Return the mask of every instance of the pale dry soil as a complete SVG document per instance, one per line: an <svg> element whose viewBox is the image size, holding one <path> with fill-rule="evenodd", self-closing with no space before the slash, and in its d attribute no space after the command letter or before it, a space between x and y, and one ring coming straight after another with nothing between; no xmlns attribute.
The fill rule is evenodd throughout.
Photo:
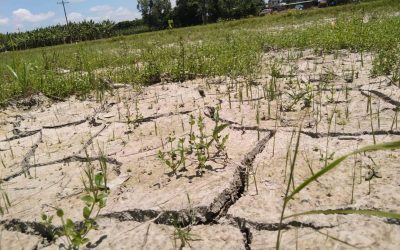
<svg viewBox="0 0 400 250"><path fill-rule="evenodd" d="M73 97L63 101L54 101L40 94L11 104L0 112L0 166L1 188L10 198L12 206L1 218L0 249L60 249L66 244L63 238L48 242L41 221L41 213L55 214L54 208L62 208L68 217L77 222L82 221L83 171L89 163L98 169L100 156L104 155L108 166L108 186L110 190L106 206L101 212L97 221L99 227L88 235L91 242L84 247L91 249L275 249L280 215L297 137L293 132L301 126L300 142L292 180L296 186L323 167L326 162L369 144L382 143L400 139L400 129L395 118L395 108L400 105L400 90L386 77L371 78L372 56L364 53L362 61L359 54L343 51L333 54L315 55L309 51L271 51L264 55L264 61L257 79L218 77L211 79L199 79L182 83L163 83L134 90L130 85L113 84L101 100L94 97L83 100ZM285 215L318 209L374 209L399 213L400 201L399 150L363 154L352 157L299 193L288 205ZM396 249L400 242L400 230L399 221L356 215L308 215L289 218L283 221L281 244L283 249L345 249L356 247L368 249ZM207 167L199 172L197 160L191 155L187 161L187 171L179 171L175 177L168 168L156 155L159 150L169 150L168 136L187 137L190 129L189 115L205 117L206 130L209 135L214 125L213 114L218 106L222 122L230 125L221 134L229 134L226 150L227 158L217 155L207 162ZM185 244L175 237L176 222L183 226L191 225L191 241ZM270 91L273 81L280 96L273 98ZM365 180L371 170L381 174L370 180ZM372 117L367 110L368 95L371 95ZM60 221L55 217L54 224L59 227ZM199 90L204 90L205 98L200 95Z"/></svg>

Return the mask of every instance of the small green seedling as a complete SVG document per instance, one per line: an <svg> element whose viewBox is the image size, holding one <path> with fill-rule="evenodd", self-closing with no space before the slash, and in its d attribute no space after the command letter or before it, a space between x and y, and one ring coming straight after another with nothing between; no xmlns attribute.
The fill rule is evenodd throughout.
<svg viewBox="0 0 400 250"><path fill-rule="evenodd" d="M174 218L173 224L175 229L173 235L175 248L177 248L177 240L181 241L180 242L180 246L179 249L183 249L187 246L191 247L190 242L190 241L194 241L199 240L198 236L193 234L192 232L192 228L196 221L195 214L189 195L188 193L187 195L188 202L189 207L187 211L188 225L185 227L180 226L177 218Z"/></svg>
<svg viewBox="0 0 400 250"><path fill-rule="evenodd" d="M176 139L175 137L171 136L170 135L167 139L170 144L170 150L166 152L164 152L160 150L158 153L158 158L164 162L171 170L173 175L176 175L178 170L182 166L182 171L186 170L186 156L187 150L184 145L185 139L186 138L180 138L178 141L177 149L173 147L173 143Z"/></svg>
<svg viewBox="0 0 400 250"><path fill-rule="evenodd" d="M209 158L209 149L210 145L207 141L207 137L208 137L205 132L205 128L204 117L200 114L197 120L197 125L199 130L199 134L197 137L198 141L195 144L195 151L196 149L195 155L197 156L198 164L198 168L201 172L204 169Z"/></svg>
<svg viewBox="0 0 400 250"><path fill-rule="evenodd" d="M74 250L79 249L82 245L86 244L90 241L87 237L88 233L94 229L97 229L97 225L96 220L100 211L106 206L106 198L108 194L107 181L107 166L104 160L100 160L101 171L96 174L94 168L90 161L88 161L88 165L84 171L84 175L82 178L83 183L86 194L81 199L85 204L85 205L82 211L83 221L80 223L75 223L70 219L65 217L64 209L56 208L56 216L61 220L62 226L61 228L57 228L52 224L54 215L50 216L44 214L41 216L43 224L52 235L53 239L56 237L66 237L67 241L67 250Z"/></svg>
<svg viewBox="0 0 400 250"><path fill-rule="evenodd" d="M174 148L174 142L176 138L172 136L168 137L168 141L170 145L169 151L158 151L158 158L164 162L172 171L172 174L176 175L177 171L186 171L186 161L194 154L195 160L197 160L197 175L201 176L210 158L220 156L222 152L226 160L228 157L226 150L226 143L230 135L221 136L221 132L230 125L226 124L221 124L219 114L219 108L217 108L212 117L215 123L211 135L207 135L204 118L201 114L196 118L192 115L190 115L189 120L190 130L188 136L188 140L184 137L178 139L177 146ZM212 155L209 153L214 145L216 152L214 149ZM197 132L195 132L195 125L197 125ZM189 143L185 146L186 141Z"/></svg>
<svg viewBox="0 0 400 250"><path fill-rule="evenodd" d="M221 152L225 151L226 147L226 143L229 138L229 134L222 137L223 136L219 134L230 125L228 124L220 124L219 108L217 108L214 113L214 115L213 119L215 123L212 133L212 139L209 143L210 145L208 146L211 146L211 143L215 141L216 145L215 146L217 150L217 153L215 154L219 155ZM227 158L227 153L226 156Z"/></svg>

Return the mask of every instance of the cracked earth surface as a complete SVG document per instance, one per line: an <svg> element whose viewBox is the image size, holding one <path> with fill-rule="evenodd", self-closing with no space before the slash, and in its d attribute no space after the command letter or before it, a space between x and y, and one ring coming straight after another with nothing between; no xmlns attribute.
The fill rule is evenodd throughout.
<svg viewBox="0 0 400 250"><path fill-rule="evenodd" d="M72 98L62 101L53 101L39 94L24 102L17 102L0 111L0 150L1 186L11 199L12 207L1 219L0 249L59 249L64 243L61 239L49 243L40 219L42 213L54 213L54 206L63 208L67 216L75 221L81 220L83 186L81 180L82 172L88 161L95 165L103 153L109 168L108 175L110 194L98 220L99 228L88 235L91 240L86 249L173 249L177 248L210 249L274 249L288 174L286 161L292 157L295 140L291 140L294 130L302 124L300 148L293 179L295 186L323 167L325 154L332 160L363 146L373 144L374 136L377 143L400 140L400 130L393 118L400 101L400 90L385 77L371 78L371 56L365 56L363 66L358 55L343 51L336 55L315 56L309 51L291 51L295 58L288 61L288 51L266 53L261 75L246 87L246 80L223 77L188 81L183 83L162 83L138 90L123 84L115 85L101 100ZM319 209L361 208L400 212L399 150L369 153L352 158L305 189L289 203L285 214L290 214ZM400 222L357 215L307 215L283 220L282 249L347 249L353 246L371 249L395 249L400 243ZM189 115L204 116L208 134L213 126L213 114L219 105L221 122L230 124L223 134L229 134L227 146L228 159L217 158L209 163L202 176L196 175L196 161L191 161L186 172L179 172L177 177L169 175L170 170L157 157L157 152L168 146L167 138L172 132L178 138L189 134ZM194 212L195 220L192 231L194 240L184 247L173 237L174 229L172 217L178 218L182 226L188 225L188 210ZM271 62L280 62L281 75L275 79L282 98L268 101L265 90L272 80L270 72ZM312 90L314 101L307 108L301 97L298 102L292 101L306 90ZM370 167L380 171L382 177L364 181ZM373 131L367 108L369 95L373 106ZM199 94L199 89L204 90L205 98ZM328 124L328 117L332 117L332 125Z"/></svg>

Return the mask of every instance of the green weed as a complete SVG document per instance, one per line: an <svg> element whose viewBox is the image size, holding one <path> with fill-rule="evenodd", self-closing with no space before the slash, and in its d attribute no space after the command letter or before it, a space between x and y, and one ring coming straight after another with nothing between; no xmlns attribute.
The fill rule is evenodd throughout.
<svg viewBox="0 0 400 250"><path fill-rule="evenodd" d="M56 208L56 216L61 220L62 226L61 228L57 228L52 224L53 222L54 215L49 216L45 214L42 214L42 222L49 232L52 234L53 238L58 237L65 237L67 240L67 249L73 250L78 249L83 245L89 242L87 235L91 230L97 229L97 225L96 220L100 212L106 205L106 198L108 194L107 179L107 163L102 156L100 160L100 171L95 174L95 169L91 162L89 161L84 171L84 175L82 177L83 186L86 194L80 198L85 204L85 205L82 211L83 221L79 223L74 222L70 219L65 217L64 209L60 208Z"/></svg>

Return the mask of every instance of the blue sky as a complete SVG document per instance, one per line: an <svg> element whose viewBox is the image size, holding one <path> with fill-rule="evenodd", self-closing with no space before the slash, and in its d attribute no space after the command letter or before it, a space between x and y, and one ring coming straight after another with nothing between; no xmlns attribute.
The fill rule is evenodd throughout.
<svg viewBox="0 0 400 250"><path fill-rule="evenodd" d="M65 24L65 20L62 5L56 4L62 0L0 0L0 33L30 30L39 27L58 24ZM68 15L70 21L81 21L85 19L91 19L95 21L100 21L106 19L117 21L128 20L132 20L136 18L140 18L140 14L137 9L137 0L68 0L69 4L65 4Z"/></svg>

